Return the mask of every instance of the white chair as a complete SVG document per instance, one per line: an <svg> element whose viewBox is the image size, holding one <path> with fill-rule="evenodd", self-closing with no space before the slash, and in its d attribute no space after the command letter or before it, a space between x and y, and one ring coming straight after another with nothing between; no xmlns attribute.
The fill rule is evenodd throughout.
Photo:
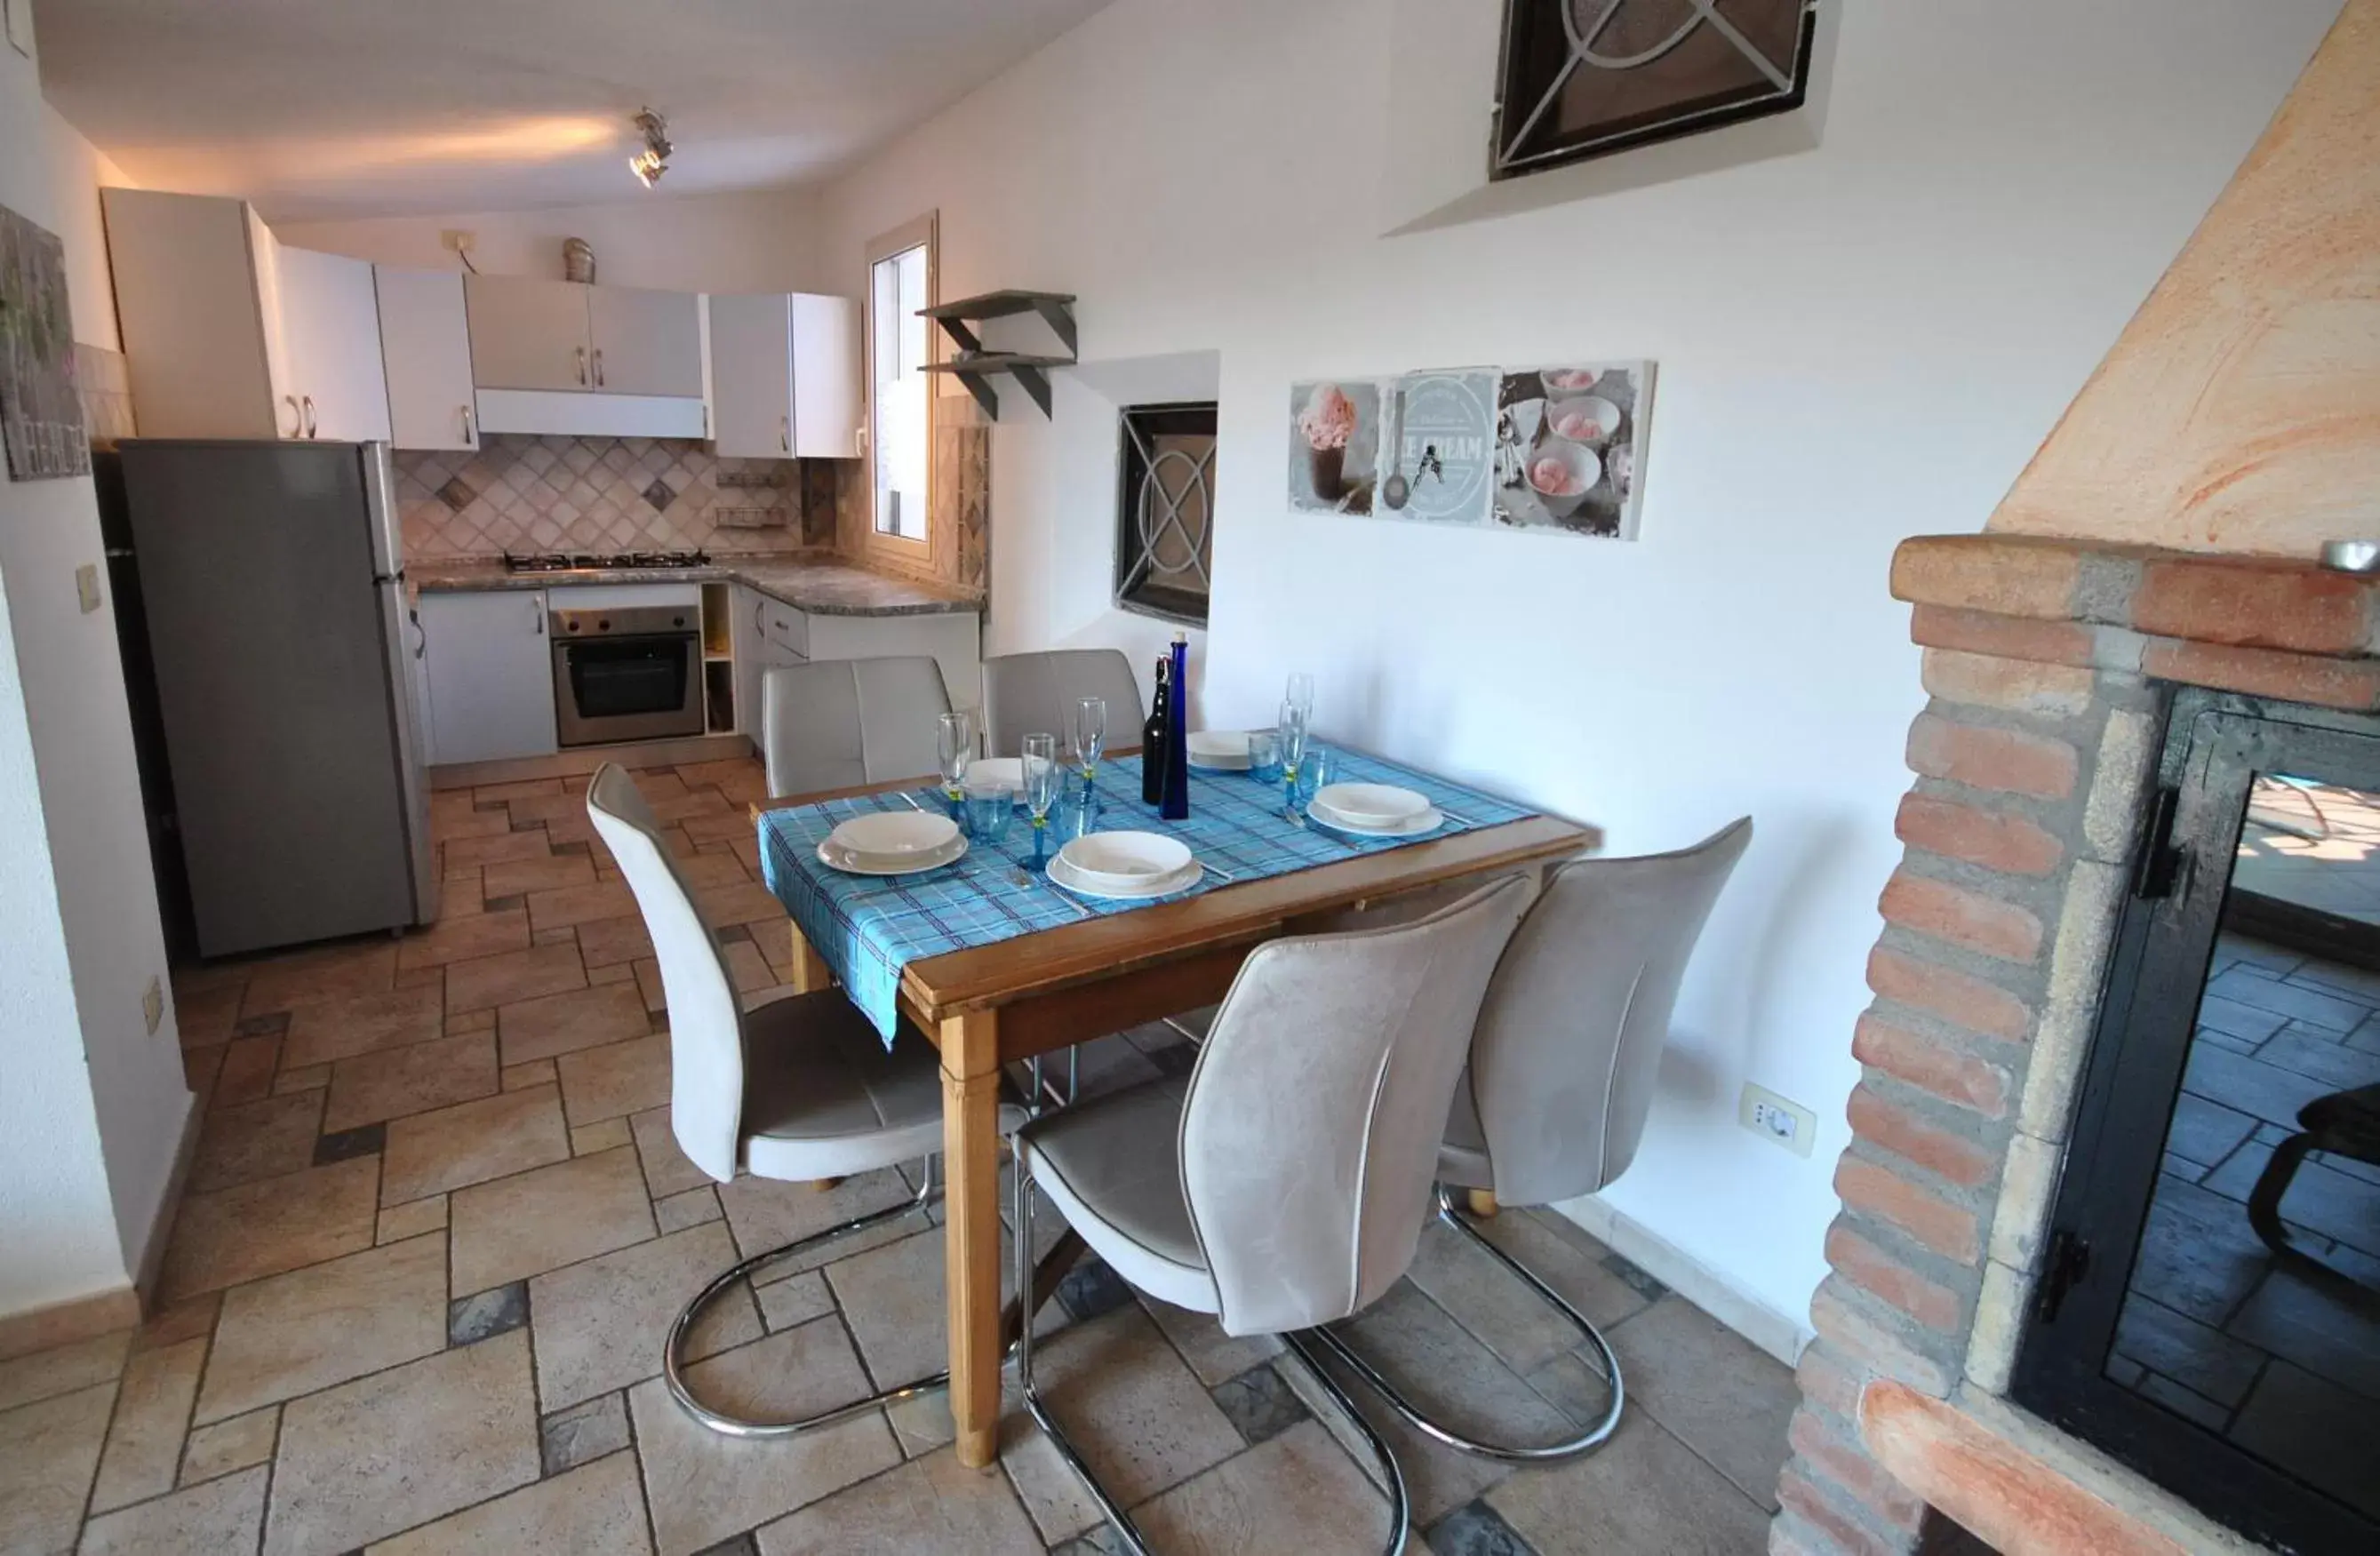
<svg viewBox="0 0 2380 1556"><path fill-rule="evenodd" d="M938 661L921 655L816 662L765 671L761 685L761 742L770 795L792 796L932 774L938 771L938 716L952 709Z"/></svg>
<svg viewBox="0 0 2380 1556"><path fill-rule="evenodd" d="M1430 1185L1443 1120L1493 966L1532 896L1526 879L1509 876L1414 924L1374 931L1281 939L1257 947L1246 959L1188 1076L1148 1083L1041 1117L1016 1134L1014 1184L1017 1291L1031 1290L1033 1186L1037 1182L1076 1233L1125 1281L1166 1303L1215 1315L1227 1334L1282 1333L1381 1461L1391 1501L1390 1554L1404 1547L1407 1495L1390 1451L1317 1361L1301 1331L1354 1314L1385 1294L1409 1267L1429 1211ZM1019 1385L1030 1414L1083 1480L1130 1551L1146 1556L1146 1541L1051 1417L1034 1383L1029 1316L1017 1348Z"/></svg>
<svg viewBox="0 0 2380 1556"><path fill-rule="evenodd" d="M1569 1458L1598 1447L1616 1430L1625 1400L1618 1358L1593 1322L1531 1270L1478 1233L1455 1205L1452 1188L1491 1190L1500 1208L1546 1206L1599 1191L1625 1173L1640 1144L1682 977L1711 908L1753 835L1752 821L1743 817L1692 848L1655 857L1577 859L1553 869L1489 982L1438 1156L1438 1216L1502 1264L1565 1317L1596 1350L1610 1387L1609 1408L1590 1431L1547 1446L1516 1446L1471 1440L1428 1416L1336 1332L1319 1331L1319 1340L1416 1429L1458 1450L1501 1462L1530 1463Z"/></svg>
<svg viewBox="0 0 2380 1556"><path fill-rule="evenodd" d="M923 1036L905 1025L890 1050L841 991L829 991L775 1000L744 1012L721 952L660 836L659 824L624 769L607 763L595 773L588 795L589 814L636 896L658 957L670 1017L672 1125L680 1149L701 1171L724 1183L741 1167L756 1176L795 1181L847 1176L925 1157L929 1170L916 1198L744 1259L710 1282L677 1316L664 1343L664 1376L670 1392L690 1416L721 1433L749 1438L790 1436L942 1386L947 1373L920 1378L820 1415L791 1420L752 1420L712 1409L694 1397L683 1375L683 1347L696 1319L709 1302L771 1260L900 1216L924 1213L936 1196L929 1165L943 1138L938 1055ZM1023 1110L1002 1106L1002 1127L1012 1130L1024 1120Z"/></svg>
<svg viewBox="0 0 2380 1556"><path fill-rule="evenodd" d="M1000 656L983 661L983 719L989 756L1018 756L1024 734L1039 731L1054 734L1063 746L1077 702L1084 698L1099 697L1107 703L1107 741L1114 748L1138 745L1147 712L1127 656L1115 649L1051 650Z"/></svg>

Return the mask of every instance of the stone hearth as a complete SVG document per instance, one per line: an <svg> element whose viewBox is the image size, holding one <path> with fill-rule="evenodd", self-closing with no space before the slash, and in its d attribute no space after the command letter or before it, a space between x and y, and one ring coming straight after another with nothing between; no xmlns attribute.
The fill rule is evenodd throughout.
<svg viewBox="0 0 2380 1556"><path fill-rule="evenodd" d="M1803 1556L1929 1550L1953 1532L1947 1512L2007 1550L2082 1550L2056 1532L2088 1529L2091 1550L2221 1548L2237 1542L2179 1500L2004 1398L2029 1301L2161 729L2166 692L2181 684L2340 709L2380 711L2380 582L2292 562L1989 534L1911 539L1895 556L1892 592L1910 604L1929 702L1912 725L1906 755L1916 778L1897 816L1907 854L1880 898L1886 926L1867 966L1874 1000L1852 1039L1864 1074L1848 1106L1853 1137L1836 1174L1843 1208L1827 1239L1831 1270L1813 1303L1814 1328L1770 1549Z"/></svg>

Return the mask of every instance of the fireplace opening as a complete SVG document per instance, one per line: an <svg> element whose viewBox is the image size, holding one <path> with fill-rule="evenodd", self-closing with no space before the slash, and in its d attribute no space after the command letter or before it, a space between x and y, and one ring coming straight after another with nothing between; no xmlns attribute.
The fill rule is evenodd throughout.
<svg viewBox="0 0 2380 1556"><path fill-rule="evenodd" d="M2380 1550L2380 719L2196 690L2177 691L2110 962L2107 985L2012 1382L2015 1399L2252 1538L2306 1552Z"/></svg>

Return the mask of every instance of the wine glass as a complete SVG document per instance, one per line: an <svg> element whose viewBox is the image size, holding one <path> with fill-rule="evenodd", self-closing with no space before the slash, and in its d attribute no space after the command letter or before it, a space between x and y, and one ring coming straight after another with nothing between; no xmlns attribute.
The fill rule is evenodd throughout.
<svg viewBox="0 0 2380 1556"><path fill-rule="evenodd" d="M974 735L970 715L965 710L941 713L938 723L938 748L941 774L945 798L954 809L963 802L965 775L975 753Z"/></svg>
<svg viewBox="0 0 2380 1556"><path fill-rule="evenodd" d="M1031 867L1036 873L1046 872L1045 851L1049 813L1055 803L1062 781L1062 770L1057 760L1057 737L1050 733L1025 734L1021 743L1023 796L1032 822L1034 845Z"/></svg>
<svg viewBox="0 0 2380 1556"><path fill-rule="evenodd" d="M1103 699L1094 697L1080 699L1075 711L1075 745L1082 773L1084 803L1087 810L1095 803L1094 787L1097 766L1104 751L1107 725L1107 708Z"/></svg>
<svg viewBox="0 0 2380 1556"><path fill-rule="evenodd" d="M1310 673L1300 672L1288 675L1283 701L1296 706L1305 721L1310 723L1315 702L1315 678Z"/></svg>
<svg viewBox="0 0 2380 1556"><path fill-rule="evenodd" d="M1292 700L1284 699L1279 711L1276 737L1283 770L1286 808L1294 814L1299 768L1308 745L1308 712Z"/></svg>

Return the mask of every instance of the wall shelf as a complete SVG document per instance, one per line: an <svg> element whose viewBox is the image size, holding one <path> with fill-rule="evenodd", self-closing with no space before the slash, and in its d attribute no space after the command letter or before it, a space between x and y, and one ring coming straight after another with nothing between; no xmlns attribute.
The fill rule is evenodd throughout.
<svg viewBox="0 0 2380 1556"><path fill-rule="evenodd" d="M927 364L926 371L956 375L990 419L997 420L1000 403L991 378L1003 373L1014 377L1048 418L1053 411L1048 369L1075 364L1078 354L1077 333L1072 309L1074 295L1006 288L917 310L921 316L934 321L957 349L951 361ZM1064 347L1064 355L986 350L972 324L1031 312L1040 317Z"/></svg>

